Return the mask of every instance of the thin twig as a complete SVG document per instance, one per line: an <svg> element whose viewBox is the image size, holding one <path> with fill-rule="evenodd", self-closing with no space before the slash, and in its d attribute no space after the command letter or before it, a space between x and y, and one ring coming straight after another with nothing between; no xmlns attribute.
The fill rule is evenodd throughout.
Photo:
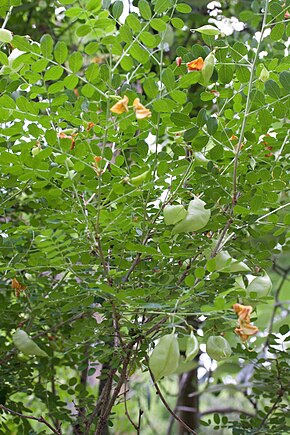
<svg viewBox="0 0 290 435"><path fill-rule="evenodd" d="M125 379L124 390L124 402L125 414L132 425L135 429L137 432L138 430L138 426L132 419L129 413L127 405L127 379Z"/></svg>
<svg viewBox="0 0 290 435"><path fill-rule="evenodd" d="M156 391L165 407L174 418L176 420L190 433L196 435L198 434L186 424L176 413L172 410L162 394L160 389L149 366L149 364L148 364L149 372L153 382ZM147 357L147 361L148 363L148 358Z"/></svg>
<svg viewBox="0 0 290 435"><path fill-rule="evenodd" d="M10 414L19 416L21 418L25 419L29 419L37 421L44 424L54 433L58 435L61 435L61 431L56 429L41 416L42 417L37 417L25 415L13 410L12 410L1 404L0 405L0 409L1 409Z"/></svg>
<svg viewBox="0 0 290 435"><path fill-rule="evenodd" d="M8 21L11 15L13 10L13 6L11 6L8 11L5 18L3 23L1 27L3 29L5 28Z"/></svg>
<svg viewBox="0 0 290 435"><path fill-rule="evenodd" d="M266 0L265 7L261 29L261 33L252 65L251 66L250 78L249 83L247 96L245 110L242 122L241 129L237 146L236 150L236 154L234 159L233 180L233 184L232 201L230 211L230 216L220 236L216 245L211 254L211 258L214 258L217 253L220 246L232 222L232 216L234 208L237 202L238 195L237 188L238 177L237 177L239 157L241 149L243 144L245 128L246 128L247 119L250 113L251 99L251 93L255 75L256 69L256 63L258 59L261 43L265 29L268 9L269 0Z"/></svg>

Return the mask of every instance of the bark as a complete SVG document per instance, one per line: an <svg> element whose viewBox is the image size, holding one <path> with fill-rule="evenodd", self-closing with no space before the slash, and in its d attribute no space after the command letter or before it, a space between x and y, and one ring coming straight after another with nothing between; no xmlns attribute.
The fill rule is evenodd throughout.
<svg viewBox="0 0 290 435"><path fill-rule="evenodd" d="M181 387L178 400L178 413L180 417L191 429L196 430L199 425L199 397L197 396L189 397L190 393L197 392L198 386L197 367L181 376L183 382L180 382ZM187 435L190 433L181 425L179 425L179 435Z"/></svg>

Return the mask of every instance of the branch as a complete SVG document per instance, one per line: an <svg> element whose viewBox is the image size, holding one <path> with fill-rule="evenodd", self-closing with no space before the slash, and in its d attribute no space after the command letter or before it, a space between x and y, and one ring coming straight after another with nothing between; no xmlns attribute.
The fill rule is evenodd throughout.
<svg viewBox="0 0 290 435"><path fill-rule="evenodd" d="M281 395L278 395L278 396L275 401L273 405L268 412L257 429L254 433L260 432L260 431L270 416L273 412L278 406L278 405L281 400Z"/></svg>
<svg viewBox="0 0 290 435"><path fill-rule="evenodd" d="M197 433L186 424L170 407L162 394L160 389L157 383L151 370L150 371L149 363L148 366L149 372L153 382L156 391L165 407L174 418L175 419L190 433L194 435L197 435ZM148 356L146 359L148 363Z"/></svg>
<svg viewBox="0 0 290 435"><path fill-rule="evenodd" d="M128 348L127 354L123 362L123 367L117 384L112 395L110 401L108 396L109 403L106 407L106 401L104 401L104 405L100 415L94 435L102 435L112 408L117 398L126 378L127 374L127 370L132 352L132 348Z"/></svg>
<svg viewBox="0 0 290 435"><path fill-rule="evenodd" d="M239 157L241 149L243 144L245 128L250 111L251 99L251 94L256 68L256 64L259 54L261 43L265 29L268 9L269 0L266 0L265 7L261 29L261 35L257 46L256 51L253 62L251 68L249 84L244 115L242 122L241 129L237 146L236 153L234 160L233 179L233 184L232 201L230 211L230 217L227 222L220 236L216 245L211 254L211 258L215 257L222 242L232 222L232 217L234 206L236 205L238 196L237 187L237 176Z"/></svg>
<svg viewBox="0 0 290 435"><path fill-rule="evenodd" d="M4 411L13 415L16 415L24 419L29 419L37 421L44 424L54 433L58 435L61 435L61 431L56 429L41 416L40 418L32 416L24 415L16 411L14 411L1 404L0 405L0 409L4 410Z"/></svg>
<svg viewBox="0 0 290 435"><path fill-rule="evenodd" d="M1 29L4 29L5 28L8 21L11 15L13 10L13 6L10 6L10 7L7 13L3 23L1 27Z"/></svg>

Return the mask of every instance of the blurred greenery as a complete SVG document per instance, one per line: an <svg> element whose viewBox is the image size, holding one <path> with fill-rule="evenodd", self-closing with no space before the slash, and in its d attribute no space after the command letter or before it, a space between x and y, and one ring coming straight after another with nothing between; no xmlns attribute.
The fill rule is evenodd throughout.
<svg viewBox="0 0 290 435"><path fill-rule="evenodd" d="M74 0L1 0L0 13L2 28L0 32L0 178L0 236L0 341L1 345L0 434L22 435L43 434L188 434L188 430L172 417L164 403L198 434L221 434L288 434L290 429L289 412L289 269L289 72L290 0L223 1L219 2L163 0L146 1ZM178 336L179 352L160 355L160 364L179 367L154 385L154 367L149 373L148 360L162 335ZM232 308L235 303L254 308L250 320L260 331L243 343L235 332L237 317ZM205 350L208 337L221 335L230 343L232 355L219 362L210 359ZM12 336L18 328L24 330L49 357L24 354L16 347ZM163 220L165 205L182 205L190 223L176 220L182 232ZM250 275L264 277L267 270L273 289L247 290ZM200 352L192 361L184 362L187 343L192 330L199 341ZM202 70L189 71L188 63L196 59ZM192 201L198 197L205 203L192 211ZM207 24L216 27L216 36L208 34ZM215 66L206 63L210 53Z"/></svg>

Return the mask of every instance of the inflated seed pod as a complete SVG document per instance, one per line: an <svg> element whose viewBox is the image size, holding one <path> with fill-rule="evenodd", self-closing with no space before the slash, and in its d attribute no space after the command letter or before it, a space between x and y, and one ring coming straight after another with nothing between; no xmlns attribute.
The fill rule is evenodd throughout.
<svg viewBox="0 0 290 435"><path fill-rule="evenodd" d="M154 349L149 359L149 367L153 374L156 382L157 381L164 376L168 376L175 372L178 366L180 354L179 353L179 347L177 337L173 334L169 334L162 337L159 342Z"/></svg>
<svg viewBox="0 0 290 435"><path fill-rule="evenodd" d="M272 283L270 278L266 272L264 270L264 274L263 276L259 276L247 275L247 276L249 283L247 290L248 295L250 295L250 293L256 293L258 297L262 297L267 296L270 292L272 288Z"/></svg>
<svg viewBox="0 0 290 435"><path fill-rule="evenodd" d="M187 214L184 219L177 223L174 227L172 231L173 234L177 234L185 232L191 232L196 231L206 226L209 220L211 214L210 210L204 208L206 204L205 202L196 197L194 200L190 201L188 209Z"/></svg>
<svg viewBox="0 0 290 435"><path fill-rule="evenodd" d="M220 336L210 336L207 341L206 347L206 351L209 356L213 359L217 361L220 361L229 357L230 357L232 352L231 347L227 340L224 337Z"/></svg>
<svg viewBox="0 0 290 435"><path fill-rule="evenodd" d="M168 225L174 225L185 217L187 213L183 205L167 205L164 209L163 213L164 217L165 224Z"/></svg>
<svg viewBox="0 0 290 435"><path fill-rule="evenodd" d="M148 170L137 176L130 179L130 183L133 185L138 186L142 184L147 178L150 172L149 170Z"/></svg>
<svg viewBox="0 0 290 435"><path fill-rule="evenodd" d="M201 84L205 86L207 86L211 78L214 71L215 61L215 57L213 53L212 52L205 58L204 63L204 65L201 71L201 74L202 78L200 81Z"/></svg>
<svg viewBox="0 0 290 435"><path fill-rule="evenodd" d="M193 332L192 332L188 338L187 342L186 351L186 357L185 362L191 361L198 353L199 351L199 344L197 339Z"/></svg>
<svg viewBox="0 0 290 435"><path fill-rule="evenodd" d="M13 335L13 341L15 345L22 353L26 355L43 356L48 356L47 353L42 350L28 335L24 330L18 329Z"/></svg>
<svg viewBox="0 0 290 435"><path fill-rule="evenodd" d="M6 43L10 43L12 41L13 37L12 32L6 29L0 29L0 42Z"/></svg>

